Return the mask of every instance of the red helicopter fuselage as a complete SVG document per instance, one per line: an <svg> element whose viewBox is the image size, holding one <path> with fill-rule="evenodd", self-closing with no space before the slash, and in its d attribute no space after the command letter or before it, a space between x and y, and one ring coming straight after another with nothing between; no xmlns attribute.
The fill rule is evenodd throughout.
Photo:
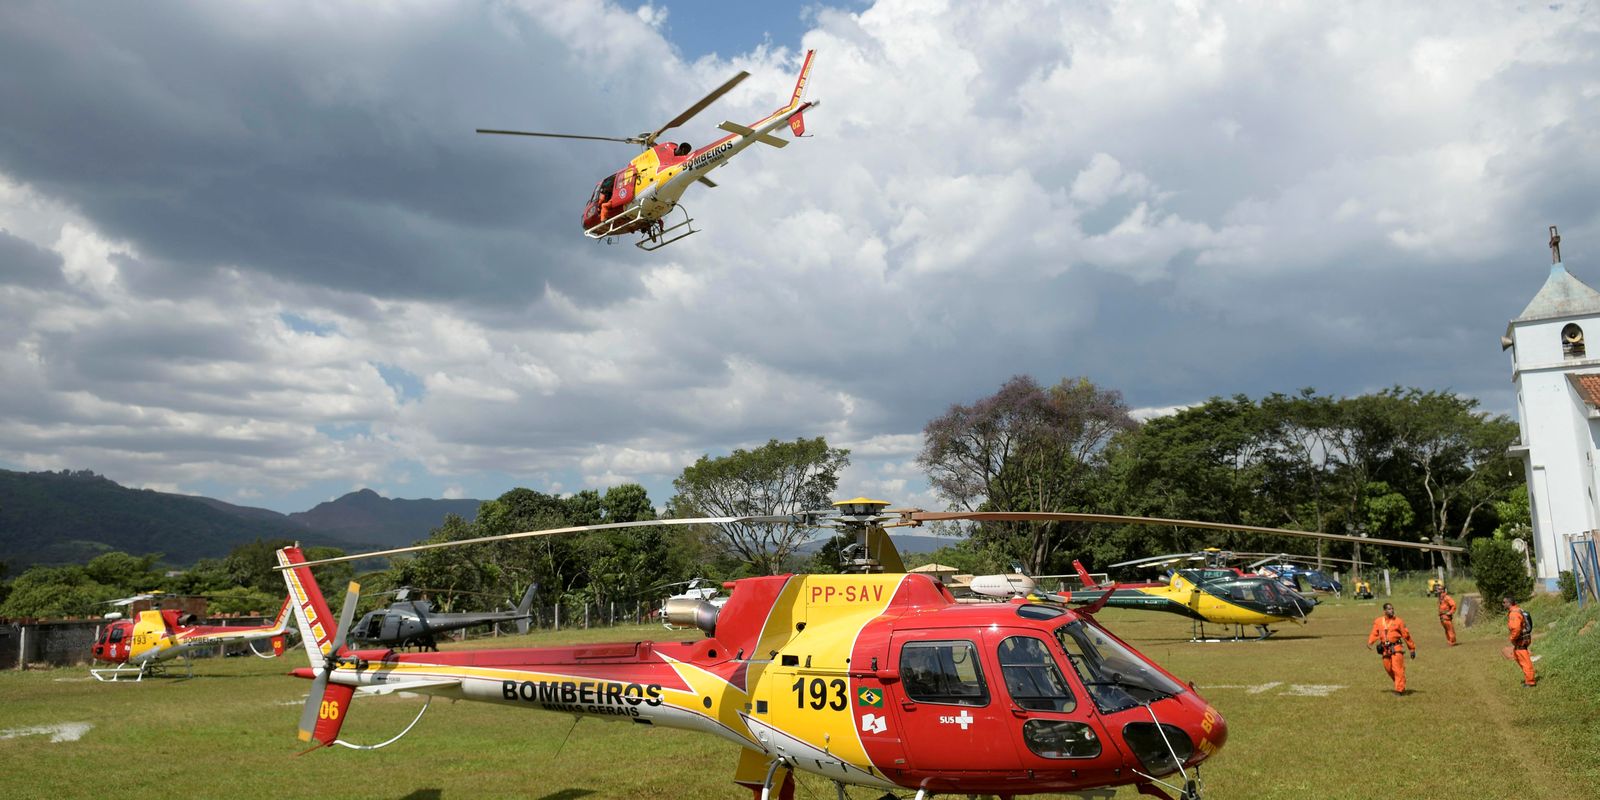
<svg viewBox="0 0 1600 800"><path fill-rule="evenodd" d="M1020 795L1134 785L1153 792L1156 780L1187 770L1215 754L1228 738L1225 720L1197 693L1084 614L1062 605L1031 602L958 603L944 586L917 573L867 575L791 575L743 579L727 585L733 594L719 611L706 604L697 623L709 635L697 641L639 642L571 647L473 650L405 654L376 650L347 653L330 672L314 737L324 745L335 739L355 689L400 690L707 732L742 746L736 781L758 791L778 768L809 771L845 783L943 793ZM286 570L307 619L332 620L306 568ZM291 549L279 557L287 567L299 560ZM295 671L314 678L319 665Z"/></svg>

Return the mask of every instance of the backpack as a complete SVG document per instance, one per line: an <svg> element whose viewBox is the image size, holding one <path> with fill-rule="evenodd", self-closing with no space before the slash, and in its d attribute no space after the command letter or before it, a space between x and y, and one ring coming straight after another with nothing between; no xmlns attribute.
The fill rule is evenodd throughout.
<svg viewBox="0 0 1600 800"><path fill-rule="evenodd" d="M1531 641L1533 629L1533 621L1530 613L1523 609L1519 606L1517 610L1520 614L1522 619L1522 625L1520 633L1514 645L1520 649L1526 649L1531 645Z"/></svg>

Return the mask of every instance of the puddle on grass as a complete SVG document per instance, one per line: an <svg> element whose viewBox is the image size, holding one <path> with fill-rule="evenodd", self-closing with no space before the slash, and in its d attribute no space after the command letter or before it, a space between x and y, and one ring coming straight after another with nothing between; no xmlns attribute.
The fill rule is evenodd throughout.
<svg viewBox="0 0 1600 800"><path fill-rule="evenodd" d="M51 725L37 726L0 730L0 740L10 739L36 735L48 735L52 743L76 741L94 727L93 723L85 722L70 722Z"/></svg>

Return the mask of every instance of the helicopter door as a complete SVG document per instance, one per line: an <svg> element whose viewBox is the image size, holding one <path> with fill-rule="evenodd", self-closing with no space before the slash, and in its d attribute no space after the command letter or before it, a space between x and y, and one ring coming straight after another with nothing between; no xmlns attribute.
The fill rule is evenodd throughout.
<svg viewBox="0 0 1600 800"><path fill-rule="evenodd" d="M996 702L1007 709L1010 735L1024 769L1039 772L1072 770L1090 782L1101 773L1108 782L1122 765L1120 750L1107 737L1085 688L1066 676L1073 670L1063 668L1059 655L1060 650L1032 630L985 630L985 645L994 651L1004 693Z"/></svg>
<svg viewBox="0 0 1600 800"><path fill-rule="evenodd" d="M909 769L916 771L979 772L1016 771L1020 764L1007 732L1014 720L989 684L993 670L983 660L978 642L960 636L966 631L928 630L895 633L891 645L890 660L899 667L900 680L887 686L898 723Z"/></svg>
<svg viewBox="0 0 1600 800"><path fill-rule="evenodd" d="M615 209L621 209L634 199L635 173L634 167L630 165L619 172L614 177L614 184L610 206Z"/></svg>

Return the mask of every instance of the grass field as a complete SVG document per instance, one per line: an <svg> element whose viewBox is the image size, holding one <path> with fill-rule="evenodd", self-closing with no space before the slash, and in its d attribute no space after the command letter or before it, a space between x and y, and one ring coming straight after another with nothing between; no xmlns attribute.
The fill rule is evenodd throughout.
<svg viewBox="0 0 1600 800"><path fill-rule="evenodd" d="M1571 798L1600 794L1600 719L1595 698L1600 631L1579 637L1579 626L1600 616L1593 604L1580 613L1573 604L1535 603L1541 686L1525 691L1515 666L1501 656L1503 623L1462 631L1460 647L1446 648L1429 599L1412 592L1393 599L1418 641L1419 657L1407 664L1412 694L1395 698L1376 657L1362 646L1379 602L1336 601L1320 606L1306 627L1288 626L1267 642L1190 644L1187 621L1171 616L1107 610L1100 619L1184 680L1192 680L1230 723L1229 743L1203 770L1208 798ZM197 661L196 678L109 684L92 682L83 668L0 673L0 731L77 722L94 726L75 741L52 742L45 734L0 739L0 797L60 799L138 796L221 797L317 797L464 800L468 798L744 798L750 795L729 782L737 749L711 737L666 730L472 703L437 702L409 737L382 751L362 753L333 748L296 759L295 725L307 683L282 674L305 661L298 649L285 661L236 658ZM359 698L343 735L364 743L385 740L411 720L420 699ZM492 641L500 645L669 637L655 627L548 633ZM830 783L802 778L797 798L833 799ZM880 794L860 787L850 796L863 800Z"/></svg>

